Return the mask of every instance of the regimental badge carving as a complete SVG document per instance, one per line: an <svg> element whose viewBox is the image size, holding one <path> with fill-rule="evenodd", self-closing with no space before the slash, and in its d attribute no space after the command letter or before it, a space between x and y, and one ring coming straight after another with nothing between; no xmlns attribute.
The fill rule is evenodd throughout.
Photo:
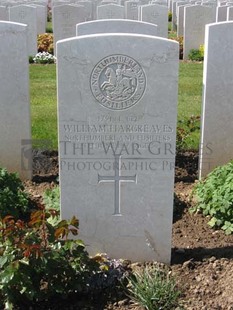
<svg viewBox="0 0 233 310"><path fill-rule="evenodd" d="M127 109L135 105L142 97L145 91L146 85L146 76L142 68L139 63L132 58L128 56L122 55L111 55L101 60L94 68L91 75L90 82L91 88L93 95L101 105L107 108L114 110L122 110Z"/></svg>

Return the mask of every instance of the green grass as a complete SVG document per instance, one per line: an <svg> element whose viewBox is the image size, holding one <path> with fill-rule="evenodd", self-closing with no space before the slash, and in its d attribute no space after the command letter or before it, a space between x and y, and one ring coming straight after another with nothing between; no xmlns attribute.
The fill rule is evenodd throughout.
<svg viewBox="0 0 233 310"><path fill-rule="evenodd" d="M57 149L57 117L56 94L56 65L30 65L31 97L32 130L32 135L33 139L47 139L51 140L53 149ZM199 125L199 119L195 124L195 126L192 125L192 119L200 116L201 110L202 84L202 75L203 65L202 63L180 62L179 77L178 115L178 127L184 128L186 133L183 145L188 149L198 149L199 137L200 132L196 123Z"/></svg>
<svg viewBox="0 0 233 310"><path fill-rule="evenodd" d="M49 64L51 65L30 65L30 91L31 105L32 127L32 139L41 139L45 140L48 139L52 141L52 148L57 150L57 117L56 94L56 65Z"/></svg>
<svg viewBox="0 0 233 310"><path fill-rule="evenodd" d="M198 149L200 133L200 131L193 127L189 122L196 118L200 117L201 113L202 89L203 63L188 62L180 62L179 77L179 83L178 106L178 126L183 128L190 133L186 138L185 145L187 149ZM200 123L200 120L197 122Z"/></svg>
<svg viewBox="0 0 233 310"><path fill-rule="evenodd" d="M48 23L47 21L46 32L49 33L53 33L52 23L50 20Z"/></svg>

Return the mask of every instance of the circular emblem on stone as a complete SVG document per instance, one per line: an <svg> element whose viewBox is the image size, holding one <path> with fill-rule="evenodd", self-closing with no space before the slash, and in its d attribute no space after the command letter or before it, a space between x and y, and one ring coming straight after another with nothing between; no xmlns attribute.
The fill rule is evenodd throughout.
<svg viewBox="0 0 233 310"><path fill-rule="evenodd" d="M90 80L91 90L94 96L102 106L114 110L122 110L127 109L135 105L142 97L144 93L146 85L146 77L144 72L142 68L139 63L132 58L128 56L122 55L111 55L101 60L94 68L92 72Z"/></svg>

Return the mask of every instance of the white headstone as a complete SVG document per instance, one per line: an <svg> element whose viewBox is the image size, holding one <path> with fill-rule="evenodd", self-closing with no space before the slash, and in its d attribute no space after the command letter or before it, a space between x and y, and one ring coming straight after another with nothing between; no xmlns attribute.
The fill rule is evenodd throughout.
<svg viewBox="0 0 233 310"><path fill-rule="evenodd" d="M177 8L177 36L183 36L184 32L184 8L188 6L187 4L185 5L179 5Z"/></svg>
<svg viewBox="0 0 233 310"><path fill-rule="evenodd" d="M0 20L3 21L8 21L9 19L9 13L6 6L0 6Z"/></svg>
<svg viewBox="0 0 233 310"><path fill-rule="evenodd" d="M30 4L30 5L35 7L36 8L37 18L37 32L38 34L42 34L46 32L47 18L47 7L40 5L34 4Z"/></svg>
<svg viewBox="0 0 233 310"><path fill-rule="evenodd" d="M124 6L122 6L114 4L108 4L104 5L101 5L97 7L97 19L124 19Z"/></svg>
<svg viewBox="0 0 233 310"><path fill-rule="evenodd" d="M157 25L152 24L144 22L129 20L124 19L122 20L118 19L114 20L113 19L109 20L99 20L77 24L76 33L76 35L80 36L81 35L97 34L104 33L128 33L141 34L157 36Z"/></svg>
<svg viewBox="0 0 233 310"><path fill-rule="evenodd" d="M74 37L76 34L76 24L80 23L85 21L84 7L83 6L73 5L63 5L61 6L57 6L53 7L52 15L53 17L53 25L54 43L54 47L55 49L55 43L60 40L65 38ZM56 50L54 49L55 53L56 53Z"/></svg>
<svg viewBox="0 0 233 310"><path fill-rule="evenodd" d="M135 20L139 20L139 8L140 2L136 1L126 1L125 4L125 17L128 19Z"/></svg>
<svg viewBox="0 0 233 310"><path fill-rule="evenodd" d="M200 178L204 177L217 166L225 164L233 159L233 139L232 135L233 129L233 124L232 120L233 110L232 100L233 96L233 53L232 55L233 47L233 22L224 22L220 23L206 25L205 51L204 71L203 82L204 87L203 92L202 121L201 126L201 141L199 169L199 174Z"/></svg>
<svg viewBox="0 0 233 310"><path fill-rule="evenodd" d="M89 21L93 19L93 6L91 1L87 1L83 0L85 1L79 1L75 3L84 7L84 11L85 17L84 17L85 19L83 20L88 21Z"/></svg>
<svg viewBox="0 0 233 310"><path fill-rule="evenodd" d="M37 11L35 7L27 5L18 5L20 6L16 6L10 7L9 12L9 17L10 21L26 24L28 26L27 30L28 44L28 55L35 55L37 52Z"/></svg>
<svg viewBox="0 0 233 310"><path fill-rule="evenodd" d="M29 69L27 47L27 26L22 24L0 21L0 95L0 142L1 146L0 159L0 166L5 167L12 172L18 172L22 179L31 179L31 136L30 113L29 90Z"/></svg>
<svg viewBox="0 0 233 310"><path fill-rule="evenodd" d="M227 8L229 7L225 6L219 6L218 8L217 6L216 17L216 22L220 22L228 20L227 19Z"/></svg>
<svg viewBox="0 0 233 310"><path fill-rule="evenodd" d="M228 7L227 12L227 21L229 21L233 20L233 7Z"/></svg>
<svg viewBox="0 0 233 310"><path fill-rule="evenodd" d="M164 37L167 38L168 34L168 8L164 6L160 5L143 5L145 6L141 6L141 20L147 22L156 24L158 27L158 36Z"/></svg>
<svg viewBox="0 0 233 310"><path fill-rule="evenodd" d="M188 6L184 8L184 49L183 55L184 53L184 59L187 59L191 49L199 49L201 44L202 46L204 43L205 29L205 25L209 23L211 23L215 21L215 8L202 6L200 5L197 5L193 6Z"/></svg>
<svg viewBox="0 0 233 310"><path fill-rule="evenodd" d="M61 193L61 218L69 218L74 215L80 219L79 237L84 241L91 255L104 252L113 258L125 258L135 261L149 261L154 260L170 263L173 202L174 168L176 131L178 64L178 43L158 37L129 34L105 34L84 36L58 42L57 47L58 87L60 175Z"/></svg>

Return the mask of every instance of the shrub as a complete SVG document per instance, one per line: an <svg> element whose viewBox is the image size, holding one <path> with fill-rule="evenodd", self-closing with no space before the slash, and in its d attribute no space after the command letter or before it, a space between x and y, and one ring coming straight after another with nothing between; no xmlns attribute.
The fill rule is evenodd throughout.
<svg viewBox="0 0 233 310"><path fill-rule="evenodd" d="M56 59L56 57L51 54L50 54L47 52L42 52L37 53L33 59L34 63L39 64L48 64L55 63Z"/></svg>
<svg viewBox="0 0 233 310"><path fill-rule="evenodd" d="M8 216L0 221L0 286L1 302L5 304L5 308L10 309L14 306L23 309L33 308L37 304L42 302L44 306L51 301L67 298L72 294L77 293L87 293L89 289L89 282L94 273L99 271L99 264L90 258L87 253L81 240L75 240L67 239L68 235L77 235L78 231L78 220L75 218L68 222L64 220L59 222L55 227L51 226L46 219L52 215L44 209L32 213L29 223L19 220L15 220L12 216Z"/></svg>
<svg viewBox="0 0 233 310"><path fill-rule="evenodd" d="M187 142L188 139L190 139L191 133L195 132L199 132L200 128L200 116L196 115L191 115L189 119L183 120L178 120L177 125L177 126L176 147L177 151L181 151L188 147Z"/></svg>
<svg viewBox="0 0 233 310"><path fill-rule="evenodd" d="M160 270L154 267L148 267L143 270L145 271L135 272L129 279L129 289L128 287L130 297L142 306L147 310L153 310L158 309L169 310L174 309L177 305L177 300L180 293L177 289L174 279L170 277L168 273L164 270Z"/></svg>
<svg viewBox="0 0 233 310"><path fill-rule="evenodd" d="M34 57L33 56L29 56L29 64L30 64L34 63L33 59Z"/></svg>
<svg viewBox="0 0 233 310"><path fill-rule="evenodd" d="M51 190L46 190L43 196L43 202L45 205L45 209L49 211L51 210L55 210L57 212L57 216L51 216L47 219L50 224L54 226L55 225L59 222L60 214L60 189L58 186Z"/></svg>
<svg viewBox="0 0 233 310"><path fill-rule="evenodd" d="M28 195L24 192L24 188L22 183L16 173L8 173L6 169L0 167L0 218L4 218L7 215L13 215L16 219L23 218L28 215L31 207L30 204Z"/></svg>
<svg viewBox="0 0 233 310"><path fill-rule="evenodd" d="M51 54L53 54L54 49L53 38L53 34L47 33L43 34L38 35L37 42L38 53L39 52L47 52Z"/></svg>
<svg viewBox="0 0 233 310"><path fill-rule="evenodd" d="M188 58L193 61L203 61L204 59L204 47L202 46L200 46L200 49L191 49L189 53Z"/></svg>
<svg viewBox="0 0 233 310"><path fill-rule="evenodd" d="M172 12L170 10L168 13L168 22L171 22L172 20Z"/></svg>
<svg viewBox="0 0 233 310"><path fill-rule="evenodd" d="M194 189L193 194L196 200L196 204L194 208L191 209L192 212L197 211L202 211L204 215L208 215L212 218L208 223L211 227L220 228L224 230L226 234L231 234L233 231L233 161L232 161L226 165L218 167L208 174L205 180L199 181Z"/></svg>

